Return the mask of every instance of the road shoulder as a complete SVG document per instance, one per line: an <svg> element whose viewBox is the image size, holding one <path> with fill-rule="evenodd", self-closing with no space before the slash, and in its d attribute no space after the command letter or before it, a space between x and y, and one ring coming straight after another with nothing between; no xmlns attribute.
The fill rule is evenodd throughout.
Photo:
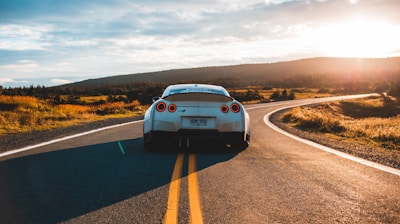
<svg viewBox="0 0 400 224"><path fill-rule="evenodd" d="M329 138L325 135L321 133L315 132L304 131L300 129L290 126L280 121L279 117L287 110L281 110L271 115L270 120L273 124L285 131L305 139L310 140L319 144L324 145L342 152L361 158L394 168L400 169L400 152L395 151L391 150L387 150L380 148L376 147L357 144L338 140Z"/></svg>
<svg viewBox="0 0 400 224"><path fill-rule="evenodd" d="M21 133L9 134L0 136L0 153L24 147L30 145L32 145L59 138L96 129L118 124L120 124L143 119L143 116L132 116L134 117L119 118L109 119L92 122L84 123L66 127L39 131L33 131L26 133Z"/></svg>

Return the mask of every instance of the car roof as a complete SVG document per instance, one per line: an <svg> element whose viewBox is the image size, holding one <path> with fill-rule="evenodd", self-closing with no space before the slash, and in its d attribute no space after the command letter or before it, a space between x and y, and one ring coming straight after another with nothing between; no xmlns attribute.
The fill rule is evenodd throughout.
<svg viewBox="0 0 400 224"><path fill-rule="evenodd" d="M230 96L227 90L221 86L205 84L178 84L174 85L171 85L166 88L162 96L162 97L166 97L170 95L178 94L195 93L201 93L216 94L226 96Z"/></svg>

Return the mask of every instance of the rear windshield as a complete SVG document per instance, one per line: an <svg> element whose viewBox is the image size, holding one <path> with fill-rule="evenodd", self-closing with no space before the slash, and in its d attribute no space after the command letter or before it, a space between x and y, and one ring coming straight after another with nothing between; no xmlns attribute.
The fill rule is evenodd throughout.
<svg viewBox="0 0 400 224"><path fill-rule="evenodd" d="M169 93L166 93L170 96L171 95L181 94L194 93L201 93L216 94L220 95L227 96L227 93L222 90L206 88L197 88L199 87L192 88L188 87L190 88L179 88L170 90ZM165 95L164 97L166 97Z"/></svg>
<svg viewBox="0 0 400 224"><path fill-rule="evenodd" d="M216 94L199 93L195 93L191 92L191 93L182 94L178 94L170 95L164 98L165 99L169 101L194 101L213 102L228 102L232 101L232 98L228 96Z"/></svg>

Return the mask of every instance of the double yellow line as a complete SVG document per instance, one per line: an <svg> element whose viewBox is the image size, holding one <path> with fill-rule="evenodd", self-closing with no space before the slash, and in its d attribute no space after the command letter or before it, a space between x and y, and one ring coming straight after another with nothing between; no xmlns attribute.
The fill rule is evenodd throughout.
<svg viewBox="0 0 400 224"><path fill-rule="evenodd" d="M184 157L184 154L180 153L177 157L174 168L170 184L168 200L166 214L165 212L163 223L166 224L174 224L178 223L179 199L180 186L181 180ZM189 196L190 216L190 224L202 224L203 220L200 202L198 183L196 172L196 159L194 154L189 154L188 169L188 192Z"/></svg>

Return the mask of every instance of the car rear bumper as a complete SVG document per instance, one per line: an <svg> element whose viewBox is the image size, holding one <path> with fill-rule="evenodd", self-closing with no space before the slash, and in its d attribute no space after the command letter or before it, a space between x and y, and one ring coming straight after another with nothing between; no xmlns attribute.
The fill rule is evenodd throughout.
<svg viewBox="0 0 400 224"><path fill-rule="evenodd" d="M223 121L225 122L218 121L214 121L215 124L214 124L209 127L198 127L186 128L183 124L182 119L180 119L176 121L171 121L155 120L154 123L153 127L153 131L158 132L169 132L174 133L193 130L193 133L198 132L202 132L206 133L208 132L213 133L209 130L215 130L216 132L223 133L238 132L243 131L244 128L243 121Z"/></svg>
<svg viewBox="0 0 400 224"><path fill-rule="evenodd" d="M178 141L182 138L189 138L194 140L199 143L204 142L211 142L215 143L228 144L240 142L244 142L249 141L249 135L244 132L219 132L216 130L200 130L182 129L177 132L158 131L154 131L144 134L144 141L147 142L151 141L153 143L160 145L173 143Z"/></svg>

